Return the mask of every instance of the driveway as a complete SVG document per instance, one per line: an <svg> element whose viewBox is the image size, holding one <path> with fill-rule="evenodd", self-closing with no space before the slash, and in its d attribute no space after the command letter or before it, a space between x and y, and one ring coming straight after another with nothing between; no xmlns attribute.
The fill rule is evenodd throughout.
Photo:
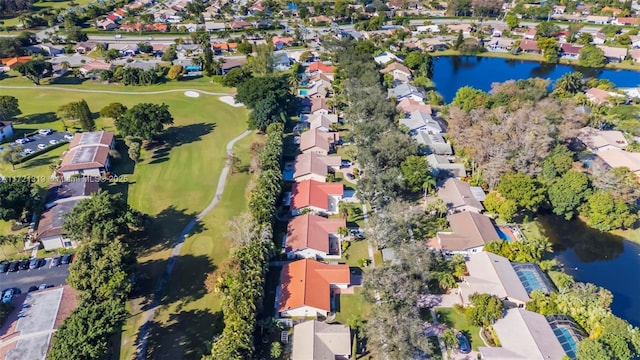
<svg viewBox="0 0 640 360"><path fill-rule="evenodd" d="M0 291L7 288L19 288L23 293L27 291L30 286L39 286L40 284L55 285L55 286L65 284L69 273L68 269L69 265L60 265L56 267L51 267L51 258L47 258L45 264L39 268L31 270L23 270L11 273L9 272L0 274Z"/></svg>
<svg viewBox="0 0 640 360"><path fill-rule="evenodd" d="M62 132L55 132L55 131L49 135L45 136L37 134L29 137L31 141L25 144L20 145L25 150L29 149L35 152L41 150L37 148L39 144L43 144L48 147L51 146L50 141L55 140L59 142L68 141L63 137L69 133ZM10 144L11 148L19 144L14 143Z"/></svg>

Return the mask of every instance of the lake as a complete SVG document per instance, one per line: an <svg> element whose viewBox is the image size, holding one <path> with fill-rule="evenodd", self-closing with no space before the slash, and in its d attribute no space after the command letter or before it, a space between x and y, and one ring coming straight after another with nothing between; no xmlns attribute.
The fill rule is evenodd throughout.
<svg viewBox="0 0 640 360"><path fill-rule="evenodd" d="M564 265L566 272L574 277L576 281L589 282L608 289L613 295L613 302L611 307L614 314L625 319L635 326L640 327L640 288L638 284L640 273L640 245L611 234L603 233L589 227L584 223L578 220L567 221L557 216L544 215L538 218L546 236L550 239L554 246L554 255L558 262Z"/></svg>
<svg viewBox="0 0 640 360"><path fill-rule="evenodd" d="M536 77L549 79L553 82L564 74L570 72L579 71L587 76L608 79L620 87L634 87L640 85L640 72L629 70L595 69L566 65L541 63L530 61L470 56L442 56L434 58L434 73L433 80L436 85L436 89L448 104L454 97L458 89L464 86L469 86L486 91L491 90L491 83Z"/></svg>

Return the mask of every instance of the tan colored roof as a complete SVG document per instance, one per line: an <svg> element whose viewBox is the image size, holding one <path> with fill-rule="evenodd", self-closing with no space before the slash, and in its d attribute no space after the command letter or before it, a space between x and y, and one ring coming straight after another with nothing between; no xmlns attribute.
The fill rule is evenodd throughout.
<svg viewBox="0 0 640 360"><path fill-rule="evenodd" d="M349 356L351 352L351 334L348 326L337 324L329 324L315 320L311 320L295 325L294 328L292 351L292 360L317 360L321 359L334 360L337 355L344 356Z"/></svg>
<svg viewBox="0 0 640 360"><path fill-rule="evenodd" d="M335 114L327 114L317 113L319 114L314 114L310 116L308 120L311 131L320 127L329 128L333 124L338 124L338 116Z"/></svg>
<svg viewBox="0 0 640 360"><path fill-rule="evenodd" d="M605 151L599 152L598 151L597 155L612 168L623 167L627 167L633 172L640 172L640 153L636 152L629 152L619 149L613 149Z"/></svg>
<svg viewBox="0 0 640 360"><path fill-rule="evenodd" d="M465 280L470 288L469 294L476 292L494 295L502 299L506 297L524 302L530 301L527 291L520 280L516 272L507 258L488 252L473 253L469 255L469 259L466 264L468 270L469 276L465 276Z"/></svg>
<svg viewBox="0 0 640 360"><path fill-rule="evenodd" d="M330 288L331 284L350 284L350 273L348 265L344 264L328 264L309 259L302 259L284 265L281 272L280 283L280 296L278 300L278 308L280 312L305 306L309 306L320 310L331 311L330 300Z"/></svg>
<svg viewBox="0 0 640 360"><path fill-rule="evenodd" d="M290 252L307 249L314 249L325 253L329 253L329 238L330 234L337 234L339 228L346 227L346 219L328 219L317 215L309 214L294 217L289 223L287 228L286 243L286 251Z"/></svg>
<svg viewBox="0 0 640 360"><path fill-rule="evenodd" d="M328 167L340 166L341 161L341 157L337 156L325 156L312 152L298 155L295 160L294 167L294 179L305 175L314 174L324 177L326 177L328 173Z"/></svg>
<svg viewBox="0 0 640 360"><path fill-rule="evenodd" d="M330 111L330 107L327 105L326 100L325 98L312 98L311 101L311 113L313 113L319 110L323 109L329 111Z"/></svg>
<svg viewBox="0 0 640 360"><path fill-rule="evenodd" d="M626 57L628 50L627 48L620 48L608 46L600 45L595 46L599 48L603 51L605 57L610 58L619 58L617 59L622 60Z"/></svg>
<svg viewBox="0 0 640 360"><path fill-rule="evenodd" d="M483 211L484 209L483 205L473 196L469 183L453 178L448 178L438 189L437 193L439 198L442 199L449 209L453 209L464 206L470 206L474 208L479 212Z"/></svg>
<svg viewBox="0 0 640 360"><path fill-rule="evenodd" d="M324 150L328 152L331 150L331 144L334 144L339 138L338 133L325 132L318 129L307 131L301 134L300 139L300 150L304 152L305 151L317 147Z"/></svg>
<svg viewBox="0 0 640 360"><path fill-rule="evenodd" d="M528 51L535 51L539 50L538 43L536 40L522 39L519 46L521 50Z"/></svg>
<svg viewBox="0 0 640 360"><path fill-rule="evenodd" d="M322 209L328 209L329 203L328 197L331 195L343 195L344 191L344 186L340 183L325 183L312 180L307 180L293 184L291 194L292 199L291 204L291 209L301 209L310 206Z"/></svg>
<svg viewBox="0 0 640 360"><path fill-rule="evenodd" d="M591 150L597 150L606 146L613 146L621 149L626 147L628 143L622 132L613 130L598 130L590 127L586 127L579 130L577 138Z"/></svg>
<svg viewBox="0 0 640 360"><path fill-rule="evenodd" d="M411 75L412 71L406 66L398 62L392 62L383 69L379 71L384 74L395 71L401 71L407 74Z"/></svg>
<svg viewBox="0 0 640 360"><path fill-rule="evenodd" d="M490 218L484 215L474 212L461 212L447 216L452 232L448 233L441 232L437 234L443 250L448 251L462 251L482 246L491 241L500 239Z"/></svg>
<svg viewBox="0 0 640 360"><path fill-rule="evenodd" d="M432 112L431 106L409 98L405 98L399 102L395 107L408 114L417 111L421 111L429 114L433 113Z"/></svg>

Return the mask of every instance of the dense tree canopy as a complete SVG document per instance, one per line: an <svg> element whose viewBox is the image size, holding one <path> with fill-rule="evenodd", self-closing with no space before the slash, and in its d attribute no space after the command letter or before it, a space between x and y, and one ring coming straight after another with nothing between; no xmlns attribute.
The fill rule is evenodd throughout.
<svg viewBox="0 0 640 360"><path fill-rule="evenodd" d="M146 140L151 140L162 132L165 126L173 124L173 117L169 111L169 107L166 103L161 105L150 103L139 103L126 111L120 118L116 119L115 124L119 132L124 136L130 136L139 137Z"/></svg>
<svg viewBox="0 0 640 360"><path fill-rule="evenodd" d="M5 121L9 120L15 116L21 114L21 109L20 111L18 99L12 96L2 95L4 96L0 96L0 121Z"/></svg>
<svg viewBox="0 0 640 360"><path fill-rule="evenodd" d="M15 66L15 70L33 82L34 84L39 85L42 78L48 73L52 71L52 64L41 59L37 59L35 60L31 60L25 63L21 63Z"/></svg>
<svg viewBox="0 0 640 360"><path fill-rule="evenodd" d="M106 106L100 110L100 114L101 116L111 118L116 120L120 118L124 115L128 108L124 105L120 103L114 102L116 103L111 103Z"/></svg>
<svg viewBox="0 0 640 360"><path fill-rule="evenodd" d="M630 207L622 200L616 200L611 193L603 191L597 191L589 198L586 204L584 213L587 218L587 224L596 229L603 231L608 231L614 229L625 228L631 226L637 219L637 215L631 213Z"/></svg>
<svg viewBox="0 0 640 360"><path fill-rule="evenodd" d="M291 94L289 84L288 76L265 76L251 78L244 81L238 85L237 92L235 97L236 101L241 102L247 106L252 111L249 120L249 127L258 129L264 131L269 124L283 121L283 116L294 110L296 103L296 98Z"/></svg>
<svg viewBox="0 0 640 360"><path fill-rule="evenodd" d="M471 324L478 326L489 326L502 317L504 309L502 300L495 296L487 294L481 294L475 293L469 296L469 299L472 305L465 310L465 316Z"/></svg>
<svg viewBox="0 0 640 360"><path fill-rule="evenodd" d="M583 47L580 51L579 56L579 61L581 66L596 68L601 68L607 63L603 50L592 45L588 45Z"/></svg>
<svg viewBox="0 0 640 360"><path fill-rule="evenodd" d="M19 177L17 178L7 178L0 181L0 219L7 221L20 219L24 216L25 212L32 210L34 206L38 203L37 191L35 187L35 179L26 177Z"/></svg>
<svg viewBox="0 0 640 360"><path fill-rule="evenodd" d="M502 177L498 185L497 190L505 199L514 201L520 209L523 209L531 211L536 211L541 204L545 201L545 188L538 181L527 175L520 173L514 174L507 174Z"/></svg>
<svg viewBox="0 0 640 360"><path fill-rule="evenodd" d="M409 155L400 165L400 166L405 182L407 188L411 191L418 192L424 189L426 184L432 177L428 166L424 157L413 155Z"/></svg>
<svg viewBox="0 0 640 360"><path fill-rule="evenodd" d="M589 183L587 175L583 173L575 171L569 171L555 182L549 186L548 193L549 200L553 210L554 214L565 217L569 221L574 215L578 207L589 195Z"/></svg>
<svg viewBox="0 0 640 360"><path fill-rule="evenodd" d="M60 117L64 119L70 119L75 120L79 122L81 128L86 131L91 131L95 129L95 122L93 118L93 114L89 108L87 103L83 98L81 101L73 102L63 105L59 107L57 112Z"/></svg>

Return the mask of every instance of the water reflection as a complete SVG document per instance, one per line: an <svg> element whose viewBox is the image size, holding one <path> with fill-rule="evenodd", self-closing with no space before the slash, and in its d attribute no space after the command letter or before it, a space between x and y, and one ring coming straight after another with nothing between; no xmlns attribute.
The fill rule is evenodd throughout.
<svg viewBox="0 0 640 360"><path fill-rule="evenodd" d="M602 261L613 260L619 257L624 251L624 238L615 235L601 232L588 226L580 220L575 220L567 221L560 217L548 215L544 216L539 216L538 220L542 227L543 232L551 241L556 251L563 251L569 248L573 249L579 260L586 263L597 261Z"/></svg>

